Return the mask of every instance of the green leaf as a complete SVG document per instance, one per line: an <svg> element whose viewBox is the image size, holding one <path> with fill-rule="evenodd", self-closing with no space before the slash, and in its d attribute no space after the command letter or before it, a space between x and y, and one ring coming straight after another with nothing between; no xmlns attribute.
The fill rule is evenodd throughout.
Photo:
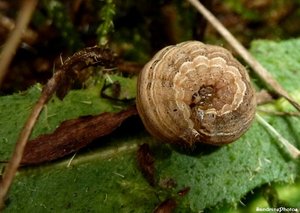
<svg viewBox="0 0 300 213"><path fill-rule="evenodd" d="M160 143L139 128L140 123L131 123L123 125L123 131L117 131L109 137L102 138L89 147L73 156L49 164L36 167L22 168L18 174L10 191L8 205L4 212L42 212L79 212L150 212L159 204L167 198L175 197L178 203L177 212L197 212L204 209L217 209L225 205L238 206L240 200L254 189L268 183L293 183L299 171L296 161L291 160L285 152L261 125L255 121L249 131L235 143L220 147L212 147L204 146L196 153L188 153L165 144ZM55 98L47 105L41 116L33 137L46 132L51 132L61 121L87 114L98 114L105 111L114 111L123 106L115 106L116 102L112 102L99 98L101 84L84 90L71 91L63 102ZM276 43L267 41L254 41L251 51L278 80L299 101L299 94L300 85L295 76L300 76L300 51L300 39ZM2 138L0 142L0 155L4 160L8 158L19 131L32 105L39 95L39 86L30 89L24 94L18 94L0 98L1 113L0 134ZM148 184L139 170L136 161L136 152L140 143L150 143L155 159L156 175L158 186L153 187ZM268 114L262 114L280 133L298 147L300 142L295 140L300 137L299 118L285 116L281 117ZM259 107L271 110L290 110L294 109L285 101L280 99L273 103ZM178 196L177 192L189 186L191 190L183 197ZM134 91L134 89L125 89L131 85L135 84L130 81L120 90ZM254 206L250 204L248 212L255 211ZM171 187L167 185L168 180L175 182Z"/></svg>

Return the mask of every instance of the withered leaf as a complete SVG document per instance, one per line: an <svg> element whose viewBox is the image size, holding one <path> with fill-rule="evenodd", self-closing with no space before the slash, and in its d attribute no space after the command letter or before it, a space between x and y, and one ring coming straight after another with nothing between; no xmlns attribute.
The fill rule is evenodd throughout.
<svg viewBox="0 0 300 213"><path fill-rule="evenodd" d="M154 209L153 213L172 213L176 207L177 205L176 200L173 198L169 198L165 200L161 203Z"/></svg>
<svg viewBox="0 0 300 213"><path fill-rule="evenodd" d="M38 164L54 160L65 156L71 153L75 152L84 147L90 143L95 139L109 134L115 130L125 120L129 117L137 114L137 109L133 107L126 110L116 113L110 113L106 112L96 116L87 116L76 119L69 120L62 122L60 126L51 134L42 135L28 142L25 148L23 157L21 163L23 165L27 165Z"/></svg>
<svg viewBox="0 0 300 213"><path fill-rule="evenodd" d="M155 185L155 181L154 172L155 174L154 158L150 149L149 145L145 143L140 146L137 152L137 159L138 165L143 175L151 186L153 186Z"/></svg>
<svg viewBox="0 0 300 213"><path fill-rule="evenodd" d="M139 73L142 69L144 65L142 64L141 64L134 62L126 61L119 59L117 64L118 68L121 71L119 72L125 73L129 75L135 75Z"/></svg>
<svg viewBox="0 0 300 213"><path fill-rule="evenodd" d="M70 57L65 60L62 66L58 69L60 73L59 77L57 81L56 95L62 100L66 94L71 87L72 83L79 79L79 73L87 67L92 66L103 66L107 68L112 68L116 66L116 58L111 50L103 47L93 46L95 47L88 47L81 50L75 53Z"/></svg>
<svg viewBox="0 0 300 213"><path fill-rule="evenodd" d="M179 191L178 192L177 194L182 197L186 195L188 195L186 194L190 191L190 187L186 187L184 188Z"/></svg>

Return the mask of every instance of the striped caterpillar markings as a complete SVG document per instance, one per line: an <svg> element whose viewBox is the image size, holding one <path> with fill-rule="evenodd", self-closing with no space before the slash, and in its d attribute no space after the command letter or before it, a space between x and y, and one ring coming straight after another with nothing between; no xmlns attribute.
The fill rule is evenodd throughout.
<svg viewBox="0 0 300 213"><path fill-rule="evenodd" d="M207 45L197 41L188 41L172 46L168 46L161 50L148 62L140 73L138 81L137 106L139 113L146 128L152 135L161 140L170 143L182 145L189 147L196 145L198 143L204 143L218 145L226 144L234 141L244 134L250 126L254 117L256 107L255 92L251 84L247 71L232 55L229 51L221 47L211 45Z"/></svg>

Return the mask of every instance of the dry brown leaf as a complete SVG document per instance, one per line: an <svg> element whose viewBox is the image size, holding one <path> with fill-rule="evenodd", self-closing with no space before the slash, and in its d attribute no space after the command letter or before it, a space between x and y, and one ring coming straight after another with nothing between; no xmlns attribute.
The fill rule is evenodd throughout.
<svg viewBox="0 0 300 213"><path fill-rule="evenodd" d="M91 143L95 139L109 134L122 124L121 123L129 117L137 114L136 108L129 108L129 109L116 113L108 113L106 112L96 116L89 116L81 117L76 119L64 121L53 133L49 134L42 135L35 139L28 142L25 148L24 154L21 163L22 165L37 164L54 160L75 152Z"/></svg>
<svg viewBox="0 0 300 213"><path fill-rule="evenodd" d="M152 187L153 186L155 185L155 177L154 172L155 174L154 158L152 153L148 144L142 144L139 148L137 152L137 157L138 165L143 175Z"/></svg>

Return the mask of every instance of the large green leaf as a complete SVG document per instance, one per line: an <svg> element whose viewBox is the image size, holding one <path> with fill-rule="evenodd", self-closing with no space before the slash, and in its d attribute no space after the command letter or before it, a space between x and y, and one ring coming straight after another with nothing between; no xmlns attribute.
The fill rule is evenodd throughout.
<svg viewBox="0 0 300 213"><path fill-rule="evenodd" d="M132 121L135 125L128 123L122 126L127 131L116 131L111 136L97 140L93 145L77 154L50 164L24 168L20 170L10 191L8 205L5 212L66 212L150 212L160 203L167 198L174 197L179 201L177 212L195 212L209 208L217 208L228 204L234 206L250 191L264 184L274 182L293 183L299 171L297 164L286 153L261 125L255 122L248 132L236 142L219 148L204 147L195 153L186 153L168 145L160 143L138 127L142 124ZM33 136L52 131L61 121L83 115L96 114L106 111L116 111L124 106L99 97L100 90L102 83L84 90L71 91L63 101L54 98L43 111ZM300 39L276 43L267 41L258 41L253 44L252 51L257 58L273 73L281 84L287 88L296 99L300 101L300 86L299 82L300 70ZM34 102L39 94L39 86L36 86L24 93L0 98L1 117L0 130L1 139L0 144L0 152L1 160L8 159L19 131ZM156 171L155 177L159 184L155 187L150 186L139 171L136 160L136 152L140 143L149 143L154 154ZM273 126L294 144L299 147L300 132L299 127L300 123L299 118L291 117L281 117L268 114L262 114ZM288 110L292 109L286 101L280 99L273 103L260 107L269 110ZM134 79L127 82L121 90L133 92ZM184 196L179 198L176 192L190 186L190 191ZM168 180L175 183L168 187Z"/></svg>

